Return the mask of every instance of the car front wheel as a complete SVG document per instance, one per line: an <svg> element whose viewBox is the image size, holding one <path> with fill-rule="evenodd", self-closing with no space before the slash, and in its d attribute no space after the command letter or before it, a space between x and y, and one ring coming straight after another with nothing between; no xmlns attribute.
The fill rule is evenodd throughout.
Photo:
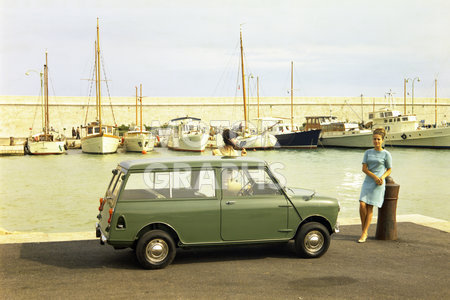
<svg viewBox="0 0 450 300"><path fill-rule="evenodd" d="M174 258L176 253L176 249L175 244L172 237L166 232L161 230L151 230L143 235L139 240L136 247L136 256L139 262L144 268L151 269L159 269L163 268L167 266L172 262Z"/></svg>
<svg viewBox="0 0 450 300"><path fill-rule="evenodd" d="M295 239L295 247L297 255L307 258L317 258L323 255L328 250L330 243L330 235L328 231L325 226L319 223L315 222L311 222L303 225L297 235Z"/></svg>

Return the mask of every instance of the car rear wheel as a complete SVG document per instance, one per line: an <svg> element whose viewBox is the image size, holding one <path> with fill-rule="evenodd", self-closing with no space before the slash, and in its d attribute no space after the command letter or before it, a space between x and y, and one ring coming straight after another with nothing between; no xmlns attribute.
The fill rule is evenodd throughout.
<svg viewBox="0 0 450 300"><path fill-rule="evenodd" d="M311 222L303 225L297 235L295 239L295 247L297 255L307 258L317 258L323 255L328 250L330 243L330 235L328 231L325 226L319 223L315 222Z"/></svg>
<svg viewBox="0 0 450 300"><path fill-rule="evenodd" d="M136 247L136 256L139 262L144 268L151 269L159 269L163 268L167 266L172 262L174 258L176 253L176 249L175 244L172 237L166 232L162 230L151 230L143 235L139 240Z"/></svg>

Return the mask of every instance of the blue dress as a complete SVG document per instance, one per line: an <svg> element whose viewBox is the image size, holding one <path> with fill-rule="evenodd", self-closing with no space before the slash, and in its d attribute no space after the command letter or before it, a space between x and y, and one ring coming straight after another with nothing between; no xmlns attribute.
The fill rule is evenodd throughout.
<svg viewBox="0 0 450 300"><path fill-rule="evenodd" d="M368 169L373 173L379 177L383 175L387 169L392 168L392 159L391 155L388 151L384 150L378 151L374 149L370 149L365 152L362 163L367 165ZM360 197L360 201L364 202L371 205L376 206L380 208L382 205L384 200L385 186L385 179L382 185L377 185L376 183L370 176L366 175L365 179L362 186Z"/></svg>

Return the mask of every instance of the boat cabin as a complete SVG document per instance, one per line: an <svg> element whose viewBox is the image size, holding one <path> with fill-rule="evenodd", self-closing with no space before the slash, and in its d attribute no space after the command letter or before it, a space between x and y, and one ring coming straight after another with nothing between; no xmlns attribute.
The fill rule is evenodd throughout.
<svg viewBox="0 0 450 300"><path fill-rule="evenodd" d="M86 136L88 136L100 134L100 126L98 122L91 122L93 123L89 123L85 128L86 128ZM103 125L102 123L102 133L105 134L111 135L115 135L116 129L116 127L115 126L107 125Z"/></svg>
<svg viewBox="0 0 450 300"><path fill-rule="evenodd" d="M321 128L322 132L349 131L358 130L360 126L356 123L338 121L337 117L333 116L307 116L306 119L305 130L316 130Z"/></svg>
<svg viewBox="0 0 450 300"><path fill-rule="evenodd" d="M415 130L419 128L419 124L415 115L403 115L398 111L392 110L388 108L375 112L369 113L369 119L372 119L373 124L373 128L377 128L380 127L384 128L387 132L392 131L406 131Z"/></svg>

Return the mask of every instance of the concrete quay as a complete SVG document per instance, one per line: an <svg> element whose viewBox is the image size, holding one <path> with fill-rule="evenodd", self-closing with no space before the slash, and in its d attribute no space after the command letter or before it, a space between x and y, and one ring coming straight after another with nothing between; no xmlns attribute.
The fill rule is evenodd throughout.
<svg viewBox="0 0 450 300"><path fill-rule="evenodd" d="M24 147L23 145L4 146L0 145L0 156L18 156L23 155L25 154Z"/></svg>
<svg viewBox="0 0 450 300"><path fill-rule="evenodd" d="M341 227L341 232L334 235L328 252L319 259L300 259L295 256L292 243L285 244L183 249L179 249L173 264L162 270L143 270L139 265L132 250L115 250L109 246L101 246L97 240L91 239L61 242L31 242L0 245L0 296L5 299L46 298L58 298L83 299L101 296L111 298L204 299L448 299L450 295L448 280L450 273L449 233L429 227L408 222L400 222L398 226L399 236L398 241L380 241L373 238L376 226L371 226L369 238L365 244L355 243L360 233L360 225L346 225Z"/></svg>

